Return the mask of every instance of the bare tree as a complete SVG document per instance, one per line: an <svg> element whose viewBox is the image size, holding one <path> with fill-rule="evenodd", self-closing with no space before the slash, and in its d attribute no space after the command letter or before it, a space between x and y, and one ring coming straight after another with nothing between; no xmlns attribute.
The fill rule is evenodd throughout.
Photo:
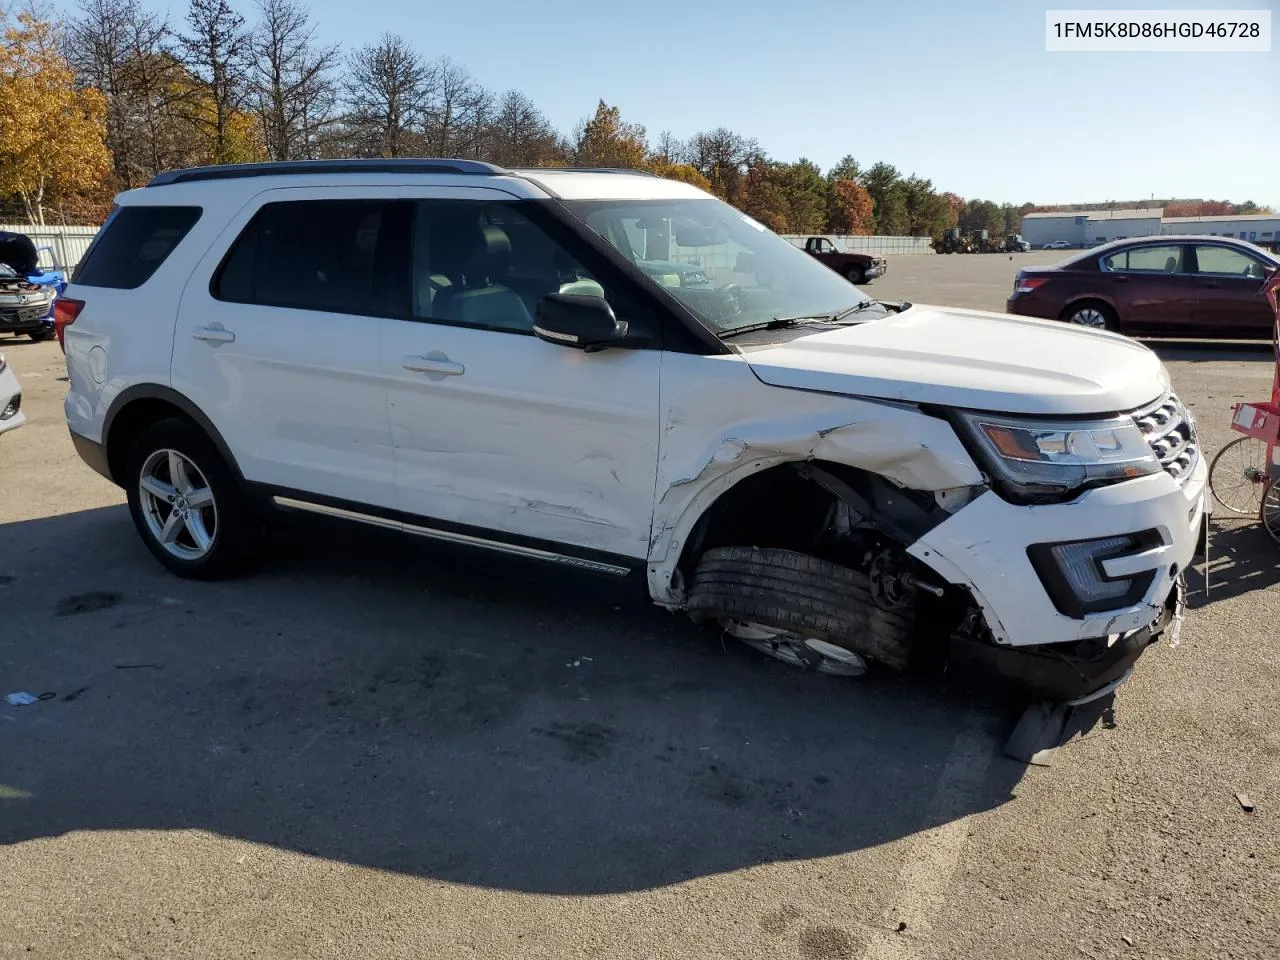
<svg viewBox="0 0 1280 960"><path fill-rule="evenodd" d="M210 159L217 163L231 159L233 115L242 107L246 96L249 46L244 18L232 8L226 0L191 0L186 19L189 29L179 40L187 68L197 82L194 96L188 99L186 114L193 124L208 131Z"/></svg>
<svg viewBox="0 0 1280 960"><path fill-rule="evenodd" d="M566 150L560 135L526 95L516 90L511 90L502 95L498 103L494 120L488 131L485 159L504 166L527 167L563 162Z"/></svg>
<svg viewBox="0 0 1280 960"><path fill-rule="evenodd" d="M251 39L250 83L268 155L275 161L315 157L319 134L333 119L337 96L333 72L339 61L338 47L318 47L307 11L290 0L259 0L261 19Z"/></svg>
<svg viewBox="0 0 1280 960"><path fill-rule="evenodd" d="M745 173L748 166L764 158L763 152L756 141L724 128L717 129L697 134L688 142L686 158L689 163L711 182L714 192L732 202L737 202L745 187Z"/></svg>
<svg viewBox="0 0 1280 960"><path fill-rule="evenodd" d="M105 142L112 155L115 177L128 189L135 185L130 161L131 145L128 135L129 94L122 79L122 69L128 56L129 22L132 12L133 0L80 0L78 5L79 15L68 21L64 40L67 60L75 70L79 83L98 89L106 99Z"/></svg>
<svg viewBox="0 0 1280 960"><path fill-rule="evenodd" d="M376 43L360 49L349 58L346 87L349 109L347 122L354 149L362 155L395 157L410 155L421 148L421 137L416 131L421 130L426 116L424 101L430 78L430 71L419 54L397 35L386 34Z"/></svg>
<svg viewBox="0 0 1280 960"><path fill-rule="evenodd" d="M447 57L441 57L428 66L425 88L428 103L424 126L429 152L436 156L455 157L476 156L480 151L482 137L493 111L494 95L477 82L466 69Z"/></svg>
<svg viewBox="0 0 1280 960"><path fill-rule="evenodd" d="M665 164L676 164L684 162L687 151L685 144L677 138L668 130L663 130L658 135L651 152L653 158Z"/></svg>

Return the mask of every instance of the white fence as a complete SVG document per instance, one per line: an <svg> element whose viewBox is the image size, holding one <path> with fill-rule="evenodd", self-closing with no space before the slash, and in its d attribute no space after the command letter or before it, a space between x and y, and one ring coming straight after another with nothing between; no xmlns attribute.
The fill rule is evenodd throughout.
<svg viewBox="0 0 1280 960"><path fill-rule="evenodd" d="M31 238L37 248L46 247L50 249L40 251L40 264L46 268L51 267L66 271L73 270L79 263L97 231L98 227L64 226L51 225L35 226L24 224L0 224L0 230L24 234Z"/></svg>
<svg viewBox="0 0 1280 960"><path fill-rule="evenodd" d="M807 239L812 236L825 236L840 250L847 252L862 253L876 255L928 255L934 253L931 237L894 236L827 235L808 234L804 235L783 235L794 246L803 247Z"/></svg>

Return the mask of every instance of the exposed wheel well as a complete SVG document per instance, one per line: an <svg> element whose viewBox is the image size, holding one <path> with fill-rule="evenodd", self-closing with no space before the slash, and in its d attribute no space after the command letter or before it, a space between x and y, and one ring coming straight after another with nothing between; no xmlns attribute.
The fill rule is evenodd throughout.
<svg viewBox="0 0 1280 960"><path fill-rule="evenodd" d="M842 464L818 460L776 465L738 483L719 497L697 521L684 547L679 568L687 577L704 551L717 547L739 545L782 548L839 560L839 548L831 536L841 502L858 501L848 519L905 547L948 516L929 493L904 489L879 475Z"/></svg>

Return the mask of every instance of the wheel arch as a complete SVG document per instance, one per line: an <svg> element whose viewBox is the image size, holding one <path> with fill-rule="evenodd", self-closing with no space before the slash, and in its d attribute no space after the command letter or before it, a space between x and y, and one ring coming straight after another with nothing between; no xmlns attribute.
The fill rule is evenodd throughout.
<svg viewBox="0 0 1280 960"><path fill-rule="evenodd" d="M1088 305L1095 305L1104 309L1113 319L1118 326L1122 326L1128 319L1122 315L1116 303L1110 298L1104 295L1091 292L1091 293L1080 294L1068 299L1058 315L1058 319L1066 320L1070 314L1080 307Z"/></svg>
<svg viewBox="0 0 1280 960"><path fill-rule="evenodd" d="M213 444L238 482L243 482L244 477L227 443L210 419L193 401L174 389L158 384L138 384L124 390L113 400L104 419L102 437L106 452L108 468L112 481L120 485L129 447L133 440L143 429L161 420L172 418L188 419L201 429Z"/></svg>

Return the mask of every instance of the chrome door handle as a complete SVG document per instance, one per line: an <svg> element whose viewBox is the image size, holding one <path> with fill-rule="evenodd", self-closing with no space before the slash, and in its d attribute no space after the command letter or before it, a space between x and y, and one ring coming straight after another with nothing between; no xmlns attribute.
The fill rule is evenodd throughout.
<svg viewBox="0 0 1280 960"><path fill-rule="evenodd" d="M235 334L231 331L219 327L197 327L191 333L192 338L201 341L216 343L227 343L235 341Z"/></svg>
<svg viewBox="0 0 1280 960"><path fill-rule="evenodd" d="M465 367L461 364L451 360L445 354L434 351L426 356L406 356L403 360L404 369L414 372L424 373L433 378L461 375L465 373Z"/></svg>

